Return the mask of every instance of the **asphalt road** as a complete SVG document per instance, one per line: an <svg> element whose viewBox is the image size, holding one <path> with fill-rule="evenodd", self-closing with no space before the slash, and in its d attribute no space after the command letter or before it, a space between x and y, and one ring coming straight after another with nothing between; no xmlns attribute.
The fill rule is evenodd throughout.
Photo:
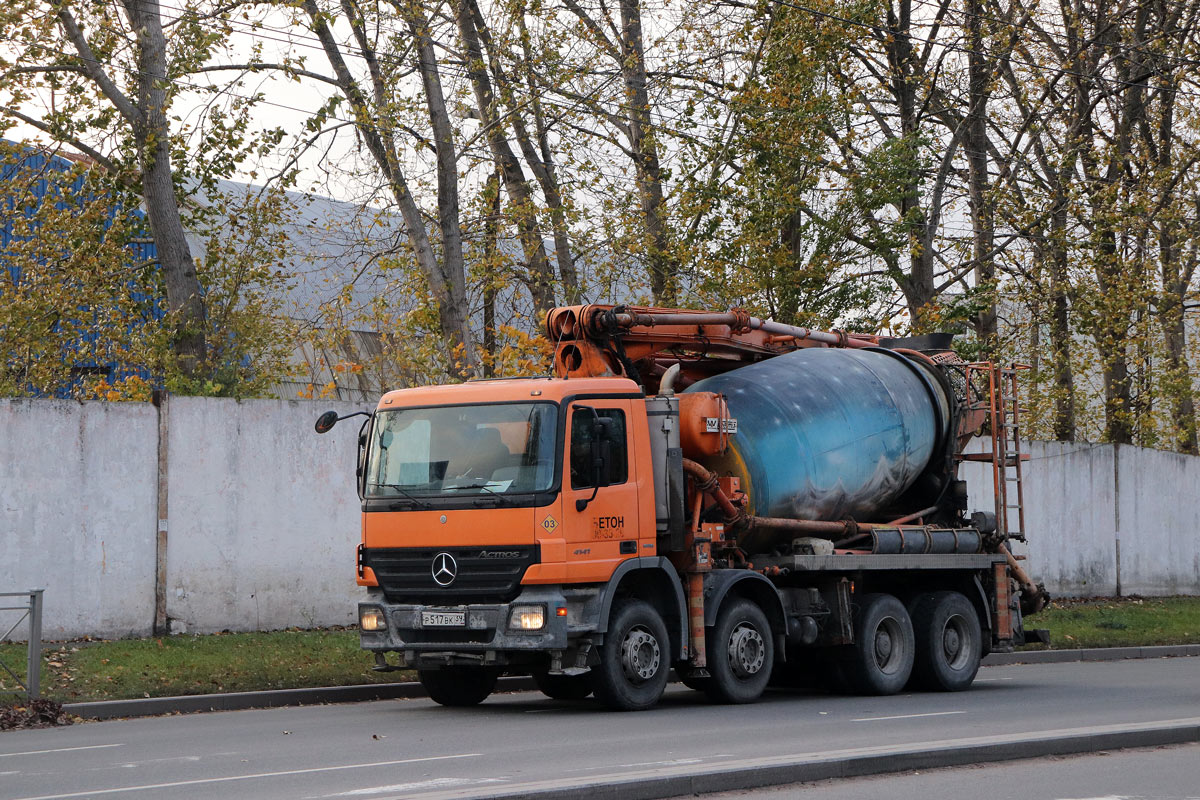
<svg viewBox="0 0 1200 800"><path fill-rule="evenodd" d="M862 800L872 797L890 800L929 800L933 798L985 797L989 800L1200 800L1200 744L1121 750L1076 756L1035 759L1013 763L929 770L793 785L749 791L725 792L705 796L707 800Z"/></svg>
<svg viewBox="0 0 1200 800"><path fill-rule="evenodd" d="M912 749L996 744L1110 730L1133 725L1200 724L1200 657L1113 662L1032 665L984 668L973 691L955 694L909 694L886 698L857 698L808 693L772 693L757 705L716 707L683 687L673 687L658 710L632 714L603 712L590 702L562 703L531 693L495 696L475 709L444 709L427 700L387 701L348 705L230 712L91 723L67 728L0 733L0 800L78 798L306 798L483 797L542 789L560 791L624 780L750 767L762 771L784 762L833 760Z"/></svg>

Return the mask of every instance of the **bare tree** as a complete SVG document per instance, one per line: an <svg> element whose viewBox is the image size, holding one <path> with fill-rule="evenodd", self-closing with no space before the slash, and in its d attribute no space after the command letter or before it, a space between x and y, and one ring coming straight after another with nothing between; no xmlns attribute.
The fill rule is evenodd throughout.
<svg viewBox="0 0 1200 800"><path fill-rule="evenodd" d="M350 107L357 130L397 204L414 257L436 303L441 332L452 362L460 364L459 373L470 374L477 368L478 358L469 319L458 189L458 162L453 129L442 87L441 75L430 20L417 3L400 0L392 5L410 36L405 57L377 52L376 38L368 33L369 16L356 0L341 0L339 9L323 9L317 0L304 0L302 7L312 30L316 35L334 73L323 80L337 86ZM436 178L437 228L440 254L435 250L434 241L402 165L403 139L396 134L405 130L396 120L398 107L393 94L401 63L410 63L420 79L425 113L431 134L430 140L419 144L433 151ZM366 63L368 75L361 79L350 70L345 50L350 49ZM341 19L349 26L354 41L344 45L333 32L332 20Z"/></svg>

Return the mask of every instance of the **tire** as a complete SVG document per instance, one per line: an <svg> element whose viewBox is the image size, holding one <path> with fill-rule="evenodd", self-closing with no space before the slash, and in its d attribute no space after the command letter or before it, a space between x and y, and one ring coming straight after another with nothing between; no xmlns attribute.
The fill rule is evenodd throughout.
<svg viewBox="0 0 1200 800"><path fill-rule="evenodd" d="M914 685L938 691L961 691L970 687L979 668L983 651L981 626L975 608L967 598L958 592L944 591L919 596L910 607L916 645L913 678Z"/></svg>
<svg viewBox="0 0 1200 800"><path fill-rule="evenodd" d="M592 687L597 699L609 709L624 711L645 710L657 704L668 682L672 654L667 629L659 613L649 604L640 600L624 600L614 605L604 643L599 649L599 664L591 668Z"/></svg>
<svg viewBox="0 0 1200 800"><path fill-rule="evenodd" d="M768 685L774 660L774 644L772 632L766 615L755 603L743 598L731 598L721 608L711 632L708 669L711 676L704 690L714 702L733 704L749 703L757 700Z"/></svg>
<svg viewBox="0 0 1200 800"><path fill-rule="evenodd" d="M896 597L886 594L867 594L860 599L854 617L855 643L844 648L840 660L843 675L853 693L867 695L888 695L897 693L905 687L912 673L915 655L915 642L912 624L906 608Z"/></svg>
<svg viewBox="0 0 1200 800"><path fill-rule="evenodd" d="M493 692L499 676L499 671L488 667L449 666L438 669L418 671L419 680L431 698L440 705L452 707L464 707L478 705Z"/></svg>
<svg viewBox="0 0 1200 800"><path fill-rule="evenodd" d="M548 697L557 700L581 700L589 696L592 692L591 680L588 674L574 675L552 675L543 671L533 672L532 677L539 690Z"/></svg>

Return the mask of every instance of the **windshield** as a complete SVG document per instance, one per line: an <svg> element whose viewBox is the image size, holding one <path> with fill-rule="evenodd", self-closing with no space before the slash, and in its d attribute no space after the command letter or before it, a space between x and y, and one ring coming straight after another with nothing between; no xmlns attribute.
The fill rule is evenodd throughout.
<svg viewBox="0 0 1200 800"><path fill-rule="evenodd" d="M510 494L540 492L550 489L554 483L555 437L557 407L549 402L398 409L378 411L374 422L367 467L365 492L367 497L441 496L446 497L479 494Z"/></svg>

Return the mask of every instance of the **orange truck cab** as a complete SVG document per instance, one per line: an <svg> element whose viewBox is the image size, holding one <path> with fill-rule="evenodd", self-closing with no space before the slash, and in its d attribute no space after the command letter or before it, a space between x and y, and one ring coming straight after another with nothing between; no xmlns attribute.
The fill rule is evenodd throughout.
<svg viewBox="0 0 1200 800"><path fill-rule="evenodd" d="M657 554L655 495L645 395L632 380L611 378L487 380L393 391L383 396L366 431L361 463L362 539L358 560L358 583L367 587L368 597L359 607L362 647L375 652L379 666L386 666L385 652L400 652L400 666L451 676L456 684L490 682L499 668L523 670L565 684L588 668L592 649L603 635L621 577L629 574L667 601L667 635L645 655L667 666L686 654L685 610L680 580L671 562Z"/></svg>

